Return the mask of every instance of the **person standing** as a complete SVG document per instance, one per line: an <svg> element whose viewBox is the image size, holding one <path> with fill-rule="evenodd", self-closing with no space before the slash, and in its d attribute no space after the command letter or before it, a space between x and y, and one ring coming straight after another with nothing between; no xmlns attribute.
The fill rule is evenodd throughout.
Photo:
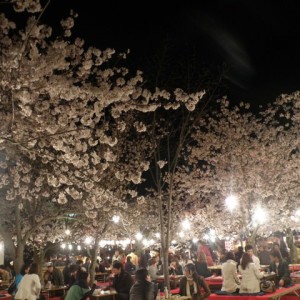
<svg viewBox="0 0 300 300"><path fill-rule="evenodd" d="M260 292L260 279L263 278L263 273L260 272L253 260L250 254L246 252L243 256L241 260L241 263L238 268L241 275L242 276L239 293L256 293Z"/></svg>
<svg viewBox="0 0 300 300"><path fill-rule="evenodd" d="M132 251L127 255L127 257L129 256L131 257L131 261L137 270L138 267L138 257L135 252L135 249L130 250Z"/></svg>
<svg viewBox="0 0 300 300"><path fill-rule="evenodd" d="M156 281L158 277L158 273L157 262L156 258L151 258L149 264L149 275L151 279L151 281Z"/></svg>
<svg viewBox="0 0 300 300"><path fill-rule="evenodd" d="M88 273L89 273L91 264L91 258L89 257L87 257L84 264L83 265L84 269L85 268Z"/></svg>
<svg viewBox="0 0 300 300"><path fill-rule="evenodd" d="M138 299L145 300L153 300L156 298L157 292L157 285L152 282L151 281L150 277L147 270L143 268L144 269L141 269L137 270L135 275L136 281L130 290L130 300L140 300Z"/></svg>
<svg viewBox="0 0 300 300"><path fill-rule="evenodd" d="M149 261L151 257L150 255L150 251L151 250L147 249L143 252L145 253L141 255L139 263L139 267L142 268L147 268L149 264Z"/></svg>
<svg viewBox="0 0 300 300"><path fill-rule="evenodd" d="M235 261L237 262L237 266L240 264L242 256L243 256L244 252L244 250L242 246L239 246L237 252L235 254Z"/></svg>
<svg viewBox="0 0 300 300"><path fill-rule="evenodd" d="M133 265L131 261L131 257L129 256L127 256L127 261L125 265L125 271L129 273L131 275L133 275L135 273L136 269L134 265Z"/></svg>
<svg viewBox="0 0 300 300"><path fill-rule="evenodd" d="M222 265L222 275L223 281L222 288L221 290L229 293L233 293L238 291L239 289L240 281L237 275L237 262L235 261L235 257L233 252L227 252L225 256L225 261Z"/></svg>
<svg viewBox="0 0 300 300"><path fill-rule="evenodd" d="M118 261L122 262L122 260L119 250L115 250L115 252L112 258L112 263L116 261Z"/></svg>
<svg viewBox="0 0 300 300"><path fill-rule="evenodd" d="M197 258L197 262L195 264L196 271L199 276L203 276L205 278L210 277L212 275L210 269L209 271L206 258L206 254L205 256L204 252L199 252L199 254Z"/></svg>
<svg viewBox="0 0 300 300"><path fill-rule="evenodd" d="M33 263L30 268L28 274L25 274L21 280L19 284L17 292L15 296L15 299L20 299L35 300L39 298L39 296L41 289L41 283L38 274L38 267L36 263Z"/></svg>
<svg viewBox="0 0 300 300"><path fill-rule="evenodd" d="M264 245L262 246L260 246L260 250L258 254L258 255L260 262L261 265L270 265L270 253L271 252L267 251L267 247Z"/></svg>
<svg viewBox="0 0 300 300"><path fill-rule="evenodd" d="M197 257L199 256L202 251L205 254L208 267L209 266L213 266L214 262L213 264L212 254L210 248L202 241L200 241L199 247L197 253Z"/></svg>
<svg viewBox="0 0 300 300"><path fill-rule="evenodd" d="M270 254L271 263L270 266L270 270L271 272L275 272L276 276L276 284L281 287L285 287L291 284L291 279L290 275L289 266L287 262L283 259L280 252L275 250L273 250Z"/></svg>

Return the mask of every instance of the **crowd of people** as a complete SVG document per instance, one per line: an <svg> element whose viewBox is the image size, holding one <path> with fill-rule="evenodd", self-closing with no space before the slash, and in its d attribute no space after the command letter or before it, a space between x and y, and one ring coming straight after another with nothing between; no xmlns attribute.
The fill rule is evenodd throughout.
<svg viewBox="0 0 300 300"><path fill-rule="evenodd" d="M262 272L261 265L268 265L267 271L275 274L277 286L285 287L291 284L287 253L281 243L274 243L271 249L263 246L259 247L258 256L254 255L254 248L250 245L246 245L245 249L239 246L237 252L229 251L221 251L217 263L222 263L221 272L223 279L222 292L231 293L259 293L261 280L266 273ZM164 286L158 276L163 275L162 262L158 252L153 256L148 249L138 256L133 248L127 255L116 249L110 261L98 259L95 265L95 272L105 273L109 269L112 274L111 284L105 289L113 289L117 291L116 300L130 300L137 299L154 300ZM66 286L67 291L64 300L79 300L92 294L96 286L91 287L90 276L91 260L88 256L84 261L80 259L76 261L67 260L62 271L51 262L47 263L47 269L40 280L37 264L24 265L19 273L15 278L12 294L16 299L25 299L30 300L43 299L40 295L41 289L53 286ZM194 299L206 299L211 292L204 279L213 275L209 268L217 262L210 247L201 242L194 256L189 252L169 255L169 263L167 269L170 275L182 275L179 284L179 295L188 296ZM7 279L11 276L7 270L0 268L0 276Z"/></svg>
<svg viewBox="0 0 300 300"><path fill-rule="evenodd" d="M230 293L259 293L261 289L260 284L262 279L265 275L274 274L276 285L281 287L285 287L291 284L291 280L288 262L283 258L279 249L274 248L269 254L269 262L267 270L267 273L261 269L261 263L258 257L254 255L253 248L250 244L245 247L245 251L240 257L241 250L240 248L236 255L232 252L227 252L225 256L225 261L222 265L222 274L223 280L222 291Z"/></svg>

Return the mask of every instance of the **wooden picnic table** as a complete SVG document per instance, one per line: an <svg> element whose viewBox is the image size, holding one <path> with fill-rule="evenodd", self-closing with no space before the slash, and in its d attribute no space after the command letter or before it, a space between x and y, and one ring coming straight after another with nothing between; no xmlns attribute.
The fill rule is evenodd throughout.
<svg viewBox="0 0 300 300"><path fill-rule="evenodd" d="M41 294L45 296L47 299L56 296L65 296L66 292L68 288L67 286L53 286L50 288L45 288L41 290Z"/></svg>

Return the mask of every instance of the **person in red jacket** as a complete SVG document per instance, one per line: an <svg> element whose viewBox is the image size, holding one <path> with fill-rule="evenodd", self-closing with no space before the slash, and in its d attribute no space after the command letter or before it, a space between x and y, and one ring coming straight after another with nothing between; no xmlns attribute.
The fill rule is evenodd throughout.
<svg viewBox="0 0 300 300"><path fill-rule="evenodd" d="M213 266L214 263L213 262L212 255L210 250L208 246L201 241L197 252L197 257L199 257L201 252L203 252L205 254L207 263L207 266Z"/></svg>

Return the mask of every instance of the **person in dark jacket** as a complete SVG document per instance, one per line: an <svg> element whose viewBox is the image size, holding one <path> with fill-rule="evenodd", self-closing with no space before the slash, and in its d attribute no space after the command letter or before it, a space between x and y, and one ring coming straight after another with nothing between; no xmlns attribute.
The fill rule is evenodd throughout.
<svg viewBox="0 0 300 300"><path fill-rule="evenodd" d="M112 268L112 272L114 275L112 285L111 287L113 288L117 291L116 300L129 300L129 296L130 290L133 284L133 280L130 274L129 273L124 271L123 265L120 261L115 261L113 264Z"/></svg>
<svg viewBox="0 0 300 300"><path fill-rule="evenodd" d="M237 268L240 264L240 262L242 257L244 253L244 249L241 245L240 247L239 245L238 250L235 254L235 260L237 263Z"/></svg>
<svg viewBox="0 0 300 300"><path fill-rule="evenodd" d="M276 273L276 284L281 287L285 287L291 284L291 279L290 274L289 267L288 263L284 260L282 258L281 253L277 250L273 250L270 254L271 263L270 266L270 271Z"/></svg>
<svg viewBox="0 0 300 300"><path fill-rule="evenodd" d="M73 285L76 280L77 276L77 273L79 270L80 269L78 265L74 264L72 264L66 267L65 268L63 272L64 276L64 284L69 288Z"/></svg>
<svg viewBox="0 0 300 300"><path fill-rule="evenodd" d="M141 269L137 270L135 276L136 280L135 284L131 287L130 292L130 300L153 300L156 298L157 292L157 285L153 283L150 281L150 277L147 270L143 268L144 269Z"/></svg>
<svg viewBox="0 0 300 300"><path fill-rule="evenodd" d="M134 274L136 270L135 266L131 261L131 257L129 256L127 256L127 262L125 264L125 271L131 275L133 275Z"/></svg>
<svg viewBox="0 0 300 300"><path fill-rule="evenodd" d="M211 293L211 292L203 277L202 276L198 276L194 265L192 264L188 264L184 267L184 271L185 275L181 280L180 283L179 294L182 296L187 296L194 300L198 300L207 299ZM205 293L201 294L201 290L203 288L204 292Z"/></svg>
<svg viewBox="0 0 300 300"><path fill-rule="evenodd" d="M139 267L142 268L147 268L149 264L149 260L151 259L150 250L148 249L146 249L144 253L144 254L141 255L139 263Z"/></svg>
<svg viewBox="0 0 300 300"><path fill-rule="evenodd" d="M258 256L261 265L270 265L270 252L268 251L266 246L264 245L262 246L260 246Z"/></svg>
<svg viewBox="0 0 300 300"><path fill-rule="evenodd" d="M199 260L195 263L195 265L196 271L199 276L202 276L206 278L211 276L211 273L209 269L208 268L205 254L202 252L200 252L197 259Z"/></svg>
<svg viewBox="0 0 300 300"><path fill-rule="evenodd" d="M63 286L64 284L64 278L62 273L59 269L54 267L53 264L54 263L49 263L48 266L48 268L44 275L44 281L46 285L50 280L52 284L56 286Z"/></svg>
<svg viewBox="0 0 300 300"><path fill-rule="evenodd" d="M179 263L178 259L174 258L171 262L169 269L169 274L172 275L183 275L183 271L182 267Z"/></svg>

